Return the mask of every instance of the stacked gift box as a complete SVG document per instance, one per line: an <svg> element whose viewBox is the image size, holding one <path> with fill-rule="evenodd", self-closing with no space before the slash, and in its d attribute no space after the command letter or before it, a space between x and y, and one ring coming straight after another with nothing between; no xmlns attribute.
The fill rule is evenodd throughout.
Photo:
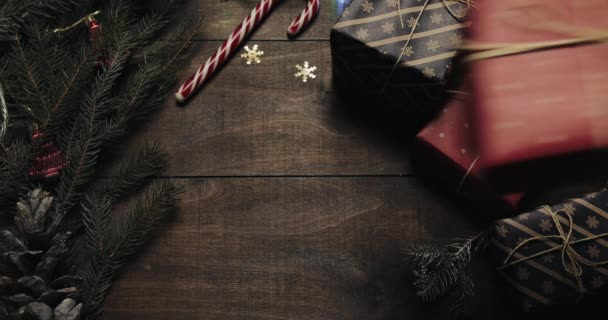
<svg viewBox="0 0 608 320"><path fill-rule="evenodd" d="M405 110L425 124L417 135L412 155L420 171L448 191L463 197L480 208L501 207L512 217L498 221L493 227L492 250L497 258L498 269L513 289L521 295L523 308L574 301L602 287L608 276L604 263L608 256L608 192L604 191L518 215L519 203L526 192L607 172L608 128L608 40L608 2L601 0L514 0L490 1L479 4L473 1L443 1L353 0L332 30L331 39L335 87L346 97L376 102L373 107L385 104Z"/></svg>

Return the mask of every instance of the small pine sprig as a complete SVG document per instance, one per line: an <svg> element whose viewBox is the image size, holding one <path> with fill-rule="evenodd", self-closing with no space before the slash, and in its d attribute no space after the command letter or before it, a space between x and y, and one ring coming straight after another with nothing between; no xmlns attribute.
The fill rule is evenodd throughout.
<svg viewBox="0 0 608 320"><path fill-rule="evenodd" d="M478 253L486 247L487 238L485 233L481 233L473 237L464 239L455 239L452 243L445 245L434 243L421 243L412 245L405 250L411 258L412 273L414 277L414 285L417 295L425 302L432 302L446 296L452 298L452 308L453 314L458 315L462 314L466 297L474 295L474 281L468 272L468 268L474 254Z"/></svg>

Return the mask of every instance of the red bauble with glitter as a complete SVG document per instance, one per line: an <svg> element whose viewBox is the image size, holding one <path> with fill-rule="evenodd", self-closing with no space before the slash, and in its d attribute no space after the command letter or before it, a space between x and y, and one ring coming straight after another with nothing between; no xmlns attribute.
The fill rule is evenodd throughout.
<svg viewBox="0 0 608 320"><path fill-rule="evenodd" d="M58 176L60 171L67 163L66 157L55 144L55 142L37 129L36 129L32 136L33 151L35 156L29 171L29 177L50 178Z"/></svg>

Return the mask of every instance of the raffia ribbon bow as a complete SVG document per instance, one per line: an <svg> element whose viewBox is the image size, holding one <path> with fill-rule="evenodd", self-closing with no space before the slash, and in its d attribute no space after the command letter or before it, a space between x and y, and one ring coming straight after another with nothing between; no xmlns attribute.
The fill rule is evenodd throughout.
<svg viewBox="0 0 608 320"><path fill-rule="evenodd" d="M496 270L501 270L540 256L556 251L561 251L561 262L565 271L576 279L578 294L584 294L586 290L582 282L583 266L589 267L593 268L608 264L608 261L594 262L582 256L574 249L574 245L595 240L600 238L607 237L608 233L599 234L594 236L573 241L573 224L574 226L572 215L561 209L554 212L549 206L542 206L539 210L550 216L557 230L558 235L552 235L533 237L527 239L521 242L512 250L505 260L503 265ZM531 242L554 240L552 239L561 240L562 244L515 261L511 261L512 257L523 247ZM568 220L568 228L566 232L559 221L559 214L563 214Z"/></svg>

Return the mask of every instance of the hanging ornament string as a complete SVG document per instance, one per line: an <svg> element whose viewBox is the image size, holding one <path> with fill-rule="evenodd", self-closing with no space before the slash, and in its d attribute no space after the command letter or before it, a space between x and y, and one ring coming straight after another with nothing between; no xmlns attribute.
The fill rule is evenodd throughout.
<svg viewBox="0 0 608 320"><path fill-rule="evenodd" d="M73 29L83 23L87 24L93 21L95 21L94 18L101 13L100 9L86 16L75 22L71 25L67 27L63 28L57 28L53 30L53 33L59 33L68 31Z"/></svg>
<svg viewBox="0 0 608 320"><path fill-rule="evenodd" d="M102 13L98 10L80 19L69 26L64 28L58 28L53 31L53 33L59 33L68 31L73 29L83 24L87 26L89 34L89 39L94 50L97 54L96 65L101 66L108 63L107 53L102 47L102 29L101 24L97 21L95 17Z"/></svg>
<svg viewBox="0 0 608 320"><path fill-rule="evenodd" d="M204 64L198 68L196 72L182 84L175 94L177 101L181 103L185 101L215 73L217 72L226 61L235 51L245 39L256 27L260 25L262 20L267 17L272 9L279 1L277 0L262 0L240 24L235 29L231 34ZM319 0L308 0L307 6L302 12L290 25L288 29L288 36L293 37L300 33L311 21L318 12L320 7Z"/></svg>

